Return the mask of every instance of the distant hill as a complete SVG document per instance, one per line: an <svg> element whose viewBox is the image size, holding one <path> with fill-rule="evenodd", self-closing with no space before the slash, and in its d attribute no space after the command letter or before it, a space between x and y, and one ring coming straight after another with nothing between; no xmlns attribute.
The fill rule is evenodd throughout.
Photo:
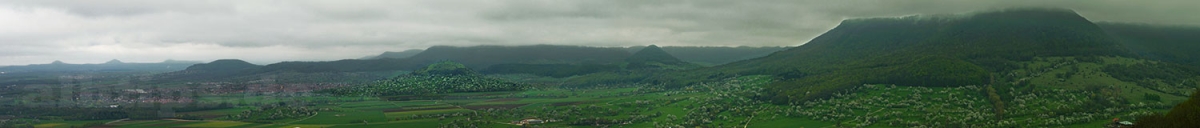
<svg viewBox="0 0 1200 128"><path fill-rule="evenodd" d="M157 74L155 76L155 81L160 82L172 82L195 81L206 81L227 79L250 74L247 72L260 68L262 66L249 63L245 61L236 59L220 59L207 63L195 64L188 67L185 70L165 73Z"/></svg>
<svg viewBox="0 0 1200 128"><path fill-rule="evenodd" d="M641 49L626 59L627 62L634 63L656 62L667 63L678 63L683 62L655 45L649 45L649 46Z"/></svg>
<svg viewBox="0 0 1200 128"><path fill-rule="evenodd" d="M180 61L170 61L158 63L125 63L118 60L113 60L106 63L98 64L71 64L60 61L55 61L48 64L32 64L24 66L8 66L0 67L0 85L14 85L19 88L26 85L53 84L60 84L66 81L61 77L66 76L90 76L86 78L93 81L115 81L132 76L150 73L160 73L184 70L184 69L189 66L200 62Z"/></svg>
<svg viewBox="0 0 1200 128"><path fill-rule="evenodd" d="M55 61L48 64L32 64L24 66L8 66L0 67L0 71L11 73L32 72L98 72L96 71L105 72L110 72L114 71L121 72L165 72L182 70L191 65L200 62L182 61L169 61L157 63L125 63L115 59L105 63L97 64L71 64L60 61Z"/></svg>
<svg viewBox="0 0 1200 128"><path fill-rule="evenodd" d="M1151 59L1170 62L1193 65L1200 65L1200 49L1200 31L1200 27L1192 26L1172 26L1144 24L1122 23L1101 22L1096 24L1102 28L1110 35L1118 40L1136 54Z"/></svg>
<svg viewBox="0 0 1200 128"><path fill-rule="evenodd" d="M186 70L191 71L232 71L252 69L257 68L262 66L249 63L245 61L236 59L219 59L221 60L216 60L208 63L196 64L188 67Z"/></svg>
<svg viewBox="0 0 1200 128"><path fill-rule="evenodd" d="M677 58L660 48L655 45L650 45L647 47L643 48L637 52L630 56L624 61L628 63L625 68L628 69L666 69L677 70L698 68L703 66L683 61Z"/></svg>
<svg viewBox="0 0 1200 128"><path fill-rule="evenodd" d="M700 46L659 46L662 50L681 60L706 65L718 65L765 56L772 53L786 49L788 47L749 47L745 46L735 47L722 47ZM639 51L646 46L635 46L627 48L627 50L632 53Z"/></svg>
<svg viewBox="0 0 1200 128"><path fill-rule="evenodd" d="M388 51L376 56L370 56L359 59L379 59L386 58L401 59L410 57L420 53L424 51L425 50L419 49L409 49L411 50L407 50L399 52L394 52Z"/></svg>
<svg viewBox="0 0 1200 128"><path fill-rule="evenodd" d="M406 59L416 63L421 63L428 64L441 61L453 61L461 63L471 68L477 69L481 69L498 64L511 64L515 63L530 64L567 64L590 63L612 63L621 61L630 55L629 53L620 48L593 47L577 46L549 45L532 45L528 46L474 46L468 47L436 46L428 48L423 52Z"/></svg>
<svg viewBox="0 0 1200 128"><path fill-rule="evenodd" d="M1093 23L1070 10L1058 9L1025 8L973 13L924 16L912 16L896 18L871 18L846 20L836 27L801 46L774 53L764 57L673 75L660 75L647 81L671 81L670 85L678 86L703 81L701 78L719 77L734 74L748 75L755 74L775 75L785 80L766 86L773 100L781 101L811 99L830 95L834 92L866 83L892 83L909 86L947 86L982 85L992 82L988 78L992 73L1008 71L1020 68L1012 61L1023 61L1042 56L1090 56L1094 55L1117 56L1128 55L1128 50Z"/></svg>
<svg viewBox="0 0 1200 128"><path fill-rule="evenodd" d="M309 73L320 72L353 72L376 71L405 70L413 70L424 64L416 63L402 59L397 59L385 58L383 59L379 59L361 60L351 59L332 61L317 61L309 62L295 61L275 63L267 65L258 70L254 71L256 73L261 73L289 71Z"/></svg>
<svg viewBox="0 0 1200 128"><path fill-rule="evenodd" d="M108 61L102 64L122 64L124 63L119 60L115 59Z"/></svg>

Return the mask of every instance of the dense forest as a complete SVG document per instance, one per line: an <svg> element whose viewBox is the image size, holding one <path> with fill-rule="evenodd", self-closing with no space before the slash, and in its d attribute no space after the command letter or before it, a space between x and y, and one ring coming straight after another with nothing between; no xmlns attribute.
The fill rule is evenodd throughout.
<svg viewBox="0 0 1200 128"><path fill-rule="evenodd" d="M1101 22L1096 24L1103 29L1114 38L1120 41L1135 54L1151 59L1169 62L1192 65L1200 65L1200 57L1195 56L1200 54L1200 47L1200 37L1196 36L1200 31L1200 27L1190 26L1174 26L1145 24L1125 23Z"/></svg>
<svg viewBox="0 0 1200 128"><path fill-rule="evenodd" d="M504 91L517 91L529 87L528 85L484 77L462 64L450 61L442 61L414 71L410 74L401 76L387 80L382 80L371 84L347 87L322 90L323 92L340 95L375 96L421 95L440 94L458 92L481 92Z"/></svg>
<svg viewBox="0 0 1200 128"><path fill-rule="evenodd" d="M896 18L871 18L846 20L833 29L804 45L775 53L764 57L655 78L659 81L675 81L661 84L669 86L690 84L707 78L732 74L737 75L747 75L758 74L779 76L784 80L768 86L773 97L767 99L782 102L823 97L851 86L869 83L896 83L911 86L933 86L982 84L991 82L987 75L1000 74L1019 67L1013 61L1028 61L1035 57L1054 56L1128 56L1126 48L1110 37L1096 25L1072 11L1064 9L1032 9L1014 9L973 14L968 16L950 15L916 16ZM937 73L939 78L907 79L927 73ZM941 72L923 72L922 66L942 68Z"/></svg>

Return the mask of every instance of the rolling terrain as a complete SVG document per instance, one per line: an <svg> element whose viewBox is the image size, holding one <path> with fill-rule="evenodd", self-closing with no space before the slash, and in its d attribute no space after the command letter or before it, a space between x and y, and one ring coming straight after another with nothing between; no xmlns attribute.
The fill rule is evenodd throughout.
<svg viewBox="0 0 1200 128"><path fill-rule="evenodd" d="M197 64L173 72L142 74L101 74L91 77L56 77L51 81L7 90L0 98L0 118L12 119L1 123L0 127L214 127L254 128L269 127L305 128L312 127L1104 127L1118 121L1135 121L1138 126L1190 127L1200 111L1200 66L1196 66L1194 33L1200 32L1196 27L1093 22L1069 9L1043 8L1020 8L965 13L848 19L808 42L795 47L727 48L656 46L622 48L552 45L512 46L432 47L418 52L385 53L373 59L281 63L256 65L232 58Z"/></svg>

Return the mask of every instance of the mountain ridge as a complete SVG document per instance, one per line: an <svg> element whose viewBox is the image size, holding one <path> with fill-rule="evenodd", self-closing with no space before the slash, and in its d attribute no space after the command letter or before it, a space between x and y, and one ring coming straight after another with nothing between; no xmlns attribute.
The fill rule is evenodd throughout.
<svg viewBox="0 0 1200 128"><path fill-rule="evenodd" d="M1058 56L1128 56L1127 50L1092 22L1070 10L1058 9L1027 8L973 13L926 16L913 16L897 18L871 18L846 20L827 32L802 45L758 58L670 75L662 75L647 81L670 81L667 86L683 86L704 81L695 79L725 76L733 74L748 75L756 74L773 75L784 80L767 85L770 96L766 98L781 102L819 98L858 85L870 83L894 83L910 86L958 86L987 84L991 74L1015 69L1019 66L1011 62L1030 60L1035 57ZM925 70L906 70L911 69L926 69L939 67L957 67L952 69L947 69L937 77L921 76Z"/></svg>

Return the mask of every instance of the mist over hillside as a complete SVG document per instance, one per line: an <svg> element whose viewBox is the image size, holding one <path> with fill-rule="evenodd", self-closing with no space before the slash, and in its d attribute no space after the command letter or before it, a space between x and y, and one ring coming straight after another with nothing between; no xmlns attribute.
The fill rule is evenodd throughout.
<svg viewBox="0 0 1200 128"><path fill-rule="evenodd" d="M1096 24L1103 29L1114 38L1118 40L1135 54L1153 59L1177 63L1193 65L1200 65L1200 57L1195 56L1200 54L1200 50L1195 50L1200 48L1200 35L1200 27L1194 26L1177 26L1129 23L1101 22Z"/></svg>
<svg viewBox="0 0 1200 128"><path fill-rule="evenodd" d="M722 65L697 71L686 77L706 77L725 74L758 74L779 76L786 80L768 86L774 95L771 99L779 101L806 99L824 97L840 90L867 83L894 83L913 86L949 86L980 85L992 82L989 78L990 74L1006 72L1019 67L1011 62L1031 60L1035 57L1062 56L1130 56L1127 49L1090 21L1067 9L1025 8L973 13L969 15L946 15L953 18L930 18L926 16L914 16L898 18L871 18L846 20L833 29L803 45L759 58ZM938 68L942 73L922 75L907 69ZM894 78L922 81L927 84L907 84ZM933 63L923 64L933 60L938 60ZM659 78L664 79L685 79L681 78ZM919 76L912 79L906 76ZM921 58L940 58L930 60Z"/></svg>

